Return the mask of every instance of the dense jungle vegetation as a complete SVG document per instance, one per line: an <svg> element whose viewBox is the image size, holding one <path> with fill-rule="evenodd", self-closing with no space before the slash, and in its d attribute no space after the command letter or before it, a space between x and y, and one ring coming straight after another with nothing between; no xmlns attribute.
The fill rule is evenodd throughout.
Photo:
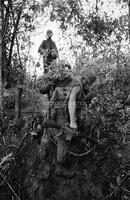
<svg viewBox="0 0 130 200"><path fill-rule="evenodd" d="M112 0L107 1L99 0L24 0L0 0L0 200L86 200L129 200L130 198L130 95L130 52L129 48L130 42L130 0L115 0L114 5ZM42 67L42 63L36 61L30 52L32 45L31 36L37 29L38 20L47 17L49 21L57 23L64 39L69 38L69 45L67 51L62 43L59 51L61 55L64 51L66 60L71 64L68 54L72 53L74 58L73 67L69 74L75 77L84 71L95 72L97 79L92 88L92 90L96 96L90 103L88 108L89 120L84 124L86 135L91 137L90 141L86 139L82 140L74 140L68 154L77 175L71 179L63 177L58 177L54 174L56 159L56 142L52 136L57 132L56 128L43 128L41 134L41 138L33 137L31 133L36 131L36 125L42 125L48 113L48 103L47 96L39 93L37 81L38 79L36 72L37 68ZM27 65L34 69L34 74L30 75L27 71ZM45 76L41 74L42 80L45 83ZM116 10L118 10L118 15L114 15ZM60 73L60 71L55 71L56 75ZM76 39L78 36L80 40Z"/></svg>

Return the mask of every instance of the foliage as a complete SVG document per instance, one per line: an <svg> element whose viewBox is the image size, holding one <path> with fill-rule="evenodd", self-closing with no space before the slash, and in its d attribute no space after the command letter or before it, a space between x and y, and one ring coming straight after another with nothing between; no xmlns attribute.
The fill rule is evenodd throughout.
<svg viewBox="0 0 130 200"><path fill-rule="evenodd" d="M106 12L100 14L100 11L102 7L103 3L104 2L100 2L101 6L100 9L97 4L95 4L95 8L92 9L88 7L89 4L82 1L68 0L70 1L63 1L55 3L51 2L51 6L53 7L50 18L51 20L55 20L60 21L61 25L60 26L64 31L68 29L69 26L73 26L78 34L82 36L87 45L94 46L94 44L100 41L104 41L105 39L110 37L119 26L119 22L118 19L113 19L112 17L110 18ZM124 22L126 23L125 19L126 17L125 15L121 17ZM87 11L84 10L84 7L87 8ZM119 29L121 32L120 28Z"/></svg>
<svg viewBox="0 0 130 200"><path fill-rule="evenodd" d="M97 43L103 42L108 43L106 40L111 40L110 36L118 35L117 41L119 40L119 36L126 37L129 35L125 27L128 19L128 16L124 14L120 19L112 19L105 13L102 15L99 14L103 4L102 1L99 1L100 7L97 2L92 9L89 7L87 2L85 3L82 1L68 0L70 1L50 1L46 0L41 2L37 1L30 1L24 0L26 1L15 1L11 3L10 1L3 1L3 48L4 68L3 73L5 73L5 79L8 79L10 73L12 77L14 73L12 59L17 52L18 56L18 63L17 67L19 72L22 68L21 72L24 73L25 68L28 58L29 54L29 50L31 46L30 38L29 34L35 30L36 26L35 19L43 14L44 14L46 8L50 8L50 19L59 21L61 24L61 30L67 30L71 25L75 30L76 34L80 35L86 43L88 45L92 46L93 48L97 48ZM72 45L71 47L76 53L76 47ZM84 6L86 6L88 12L84 11Z"/></svg>
<svg viewBox="0 0 130 200"><path fill-rule="evenodd" d="M127 31L125 35L125 20L127 23L127 16L123 15L120 19L110 19L106 14L102 18L96 9L86 13L84 12L81 1L76 1L72 0L66 1L44 1L41 4L36 1L18 1L16 0L11 3L11 1L3 1L4 9L4 22L8 25L4 27L3 42L5 47L10 76L8 76L9 81L15 83L19 82L23 84L25 77L25 67L28 60L33 63L33 59L29 56L29 49L31 45L29 35L24 33L25 31L32 31L35 27L33 22L38 13L42 12L46 6L51 6L51 20L57 20L61 21L61 29L66 30L68 26L73 25L79 35L82 35L87 44L97 49L90 54L85 49L76 59L74 71L63 69L64 62L57 68L56 63L52 63L52 67L55 72L50 71L42 80L41 85L49 78L58 78L65 74L75 77L78 74L90 71L95 73L97 77L96 83L92 85L91 90L95 95L87 108L88 121L85 122L83 127L86 134L90 134L97 142L91 153L77 159L75 164L77 172L76 177L71 180L63 178L57 178L54 174L56 159L56 148L54 138L45 137L47 132L55 134L55 129L42 130L40 138L43 134L42 140L31 138L31 133L36 131L39 122L42 127L43 119L48 111L48 103L44 97L40 95L35 86L35 75L33 80L25 80L28 86L23 93L22 102L25 105L22 108L22 117L17 124L13 124L14 114L14 96L4 97L4 118L1 126L0 145L0 169L4 176L0 175L1 186L7 191L8 186L11 190L9 199L18 199L17 192L21 195L21 199L65 199L101 199L103 195L105 199L118 199L125 200L125 194L117 196L119 190L120 194L120 181L124 180L118 171L123 167L125 172L125 163L127 163L126 148L128 129L128 118L126 114L126 109L125 100L129 94L130 82L129 84L130 76L129 59L122 49L121 42L127 40ZM81 141L81 144L78 139L78 145L74 149L78 151L81 146L81 149L89 148L90 143L86 140ZM6 156L11 150L11 157ZM76 161L71 156L71 161ZM28 46L28 54L25 48ZM11 149L15 145L15 151ZM97 188L102 188L100 192ZM42 119L37 122L38 118Z"/></svg>
<svg viewBox="0 0 130 200"><path fill-rule="evenodd" d="M78 173L74 179L65 182L66 178L58 178L54 176L55 164L55 154L56 148L55 144L51 143L53 140L47 143L47 153L45 150L45 146L42 142L48 141L48 137L43 139L40 145L36 143L31 143L31 138L27 138L20 147L17 153L17 157L14 169L10 177L15 190L17 188L15 184L17 181L18 185L21 176L23 181L21 186L23 192L22 193L21 199L24 199L25 197L33 199L36 193L39 199L45 198L56 199L62 199L64 195L64 199L68 199L68 195L72 198L78 199L78 194L81 190L84 195L90 199L92 199L96 193L100 198L101 192L97 190L98 187L102 187L102 193L105 198L115 194L113 188L118 187L118 179L121 178L119 173L116 171L120 170L120 165L122 165L122 161L125 156L125 149L126 135L128 130L127 123L127 117L125 112L124 101L129 93L129 82L125 81L129 78L130 73L125 73L124 62L128 68L127 58L123 60L120 56L120 66L116 66L114 73L109 73L114 70L107 67L111 64L106 62L100 66L102 71L105 71L105 75L100 79L101 74L97 72L97 82L93 85L91 89L96 95L96 97L92 99L91 103L88 108L88 114L92 129L93 123L96 119L101 119L97 127L92 132L94 138L96 138L98 132L99 143L103 148L95 147L93 153L81 158L77 168ZM29 136L32 130L31 122L33 121L33 115L27 114L24 118L26 126L24 131L19 132L19 128L11 125L6 130L7 135L6 140L7 145L14 144L19 146L21 140L17 140L17 133L24 134L28 130ZM45 111L44 105L39 102L40 96L35 90L33 100L35 95L35 108L36 119L44 115L41 113L42 107ZM94 71L101 61L100 59L88 64L91 66L95 64ZM17 169L22 175L16 178L13 174ZM33 98L31 94L28 89L29 98ZM12 136L7 138L9 130ZM85 132L87 129L88 121L86 121ZM10 167L13 164L10 160ZM88 141L84 140L84 145ZM7 171L3 171L5 176ZM89 180L89 176L91 177L91 181ZM75 184L71 184L74 180ZM25 193L25 185L27 189ZM75 189L75 193L71 192ZM110 199L114 199L113 195ZM64 194L63 192L63 185L64 187ZM122 79L119 79L121 75ZM118 199L122 199L120 196ZM42 123L42 119L40 123Z"/></svg>
<svg viewBox="0 0 130 200"><path fill-rule="evenodd" d="M35 27L33 23L35 18L36 16L37 18L37 14L41 8L41 4L37 2L29 1L25 0L23 1L19 1L15 0L17 1L2 1L2 9L3 17L2 15L3 31L2 39L3 57L3 63L4 67L3 70L3 79L8 82L12 81L16 83L17 82L15 77L16 74L22 78L23 79L22 77L25 76L25 68L26 64L25 59L27 59L28 52L27 45L30 50L30 36L27 34L36 28ZM16 58L17 56L17 60L16 62Z"/></svg>

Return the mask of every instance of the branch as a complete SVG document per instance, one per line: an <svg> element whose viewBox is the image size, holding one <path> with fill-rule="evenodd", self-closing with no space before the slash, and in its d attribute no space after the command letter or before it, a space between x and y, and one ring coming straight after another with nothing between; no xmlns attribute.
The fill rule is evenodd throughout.
<svg viewBox="0 0 130 200"><path fill-rule="evenodd" d="M16 42L18 55L21 68L22 68L22 63L20 55L19 45L17 35L16 38Z"/></svg>
<svg viewBox="0 0 130 200"><path fill-rule="evenodd" d="M2 164L3 166L3 162L4 163L10 159L12 155L12 153L10 153L10 154L2 158L2 161L0 163L0 168L1 166Z"/></svg>
<svg viewBox="0 0 130 200"><path fill-rule="evenodd" d="M128 4L129 16L128 17L129 23L128 21L129 25L128 23L129 31L129 46L130 44L130 0L128 2Z"/></svg>
<svg viewBox="0 0 130 200"><path fill-rule="evenodd" d="M4 3L3 4L5 7L6 9L5 18L4 16L3 25L3 30L2 41L3 43L6 33L6 32L8 28L9 18L10 12L9 11L12 4L12 0L8 2L8 7L7 5L6 7Z"/></svg>
<svg viewBox="0 0 130 200"><path fill-rule="evenodd" d="M24 5L25 5L26 1L27 0L25 0L20 4L23 4L19 7L18 16L15 24L14 21L14 11L12 10L13 21L14 25L14 31L12 35L11 43L9 53L8 63L7 66L9 67L11 63L12 55L13 48L14 44L15 37L16 37L19 24L20 20Z"/></svg>
<svg viewBox="0 0 130 200"><path fill-rule="evenodd" d="M10 66L12 57L12 53L14 44L14 42L17 32L20 19L22 13L22 9L20 7L18 15L16 22L14 26L14 30L11 41L10 49L9 53L8 66Z"/></svg>
<svg viewBox="0 0 130 200"><path fill-rule="evenodd" d="M18 200L20 200L20 198L16 193L12 187L9 183L8 180L7 182L3 174L0 172L0 176L4 179L4 183L5 181L6 183L14 195L17 199Z"/></svg>

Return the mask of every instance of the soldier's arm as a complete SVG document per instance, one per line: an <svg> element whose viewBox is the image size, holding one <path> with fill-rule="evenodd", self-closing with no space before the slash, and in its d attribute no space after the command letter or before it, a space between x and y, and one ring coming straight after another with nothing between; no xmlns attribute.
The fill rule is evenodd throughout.
<svg viewBox="0 0 130 200"><path fill-rule="evenodd" d="M57 57L58 59L59 55L58 50L55 42L53 41L54 50L56 51Z"/></svg>
<svg viewBox="0 0 130 200"><path fill-rule="evenodd" d="M42 51L44 50L45 46L45 41L44 39L38 49L38 54L39 52L41 56L43 52Z"/></svg>
<svg viewBox="0 0 130 200"><path fill-rule="evenodd" d="M55 42L54 43L54 47L58 54L58 50Z"/></svg>
<svg viewBox="0 0 130 200"><path fill-rule="evenodd" d="M76 117L76 101L77 97L80 92L81 88L80 86L75 86L72 90L70 95L69 100L68 106L70 119L70 127L73 128L77 128Z"/></svg>

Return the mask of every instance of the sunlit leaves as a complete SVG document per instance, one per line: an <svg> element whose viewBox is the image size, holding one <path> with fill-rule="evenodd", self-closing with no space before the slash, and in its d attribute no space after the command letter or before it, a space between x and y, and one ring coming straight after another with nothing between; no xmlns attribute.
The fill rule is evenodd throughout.
<svg viewBox="0 0 130 200"><path fill-rule="evenodd" d="M116 26L117 26L116 21L113 21L107 18L107 16L105 20L98 15L94 12L91 13L76 24L76 28L78 29L78 34L82 35L84 40L91 45L92 39L94 37L97 42L105 39L103 38L106 38L106 36L110 36Z"/></svg>
<svg viewBox="0 0 130 200"><path fill-rule="evenodd" d="M67 30L68 26L73 26L76 30L78 34L82 36L86 43L93 46L93 42L98 42L105 39L111 35L113 31L117 28L119 23L117 19L113 19L109 17L108 16L106 12L104 10L104 15L100 15L100 13L96 10L89 7L89 4L85 4L84 1L69 0L67 1L62 1L57 3L57 0L54 4L54 1L50 1L52 2L53 9L52 10L50 19L53 21L56 20L60 21L62 30ZM104 3L103 1L99 1L96 3L100 3L101 8L102 7ZM88 12L84 11L85 5L88 10ZM123 21L123 16L122 19Z"/></svg>

